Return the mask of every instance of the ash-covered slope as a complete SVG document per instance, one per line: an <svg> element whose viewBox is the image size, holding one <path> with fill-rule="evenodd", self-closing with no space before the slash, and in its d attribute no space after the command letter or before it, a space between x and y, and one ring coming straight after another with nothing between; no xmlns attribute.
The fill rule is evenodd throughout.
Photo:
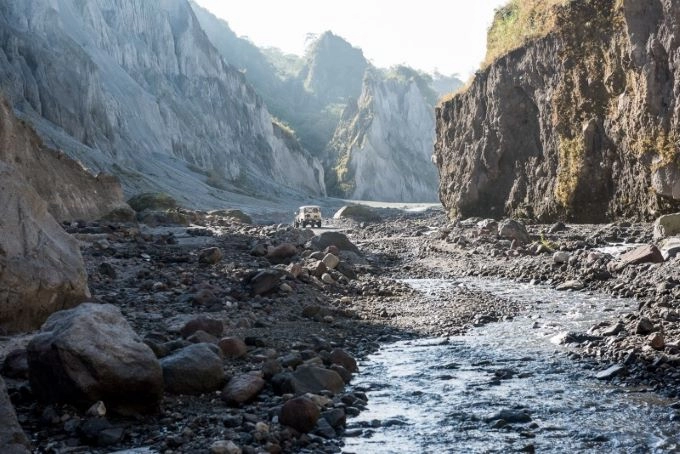
<svg viewBox="0 0 680 454"><path fill-rule="evenodd" d="M454 90L462 84L457 77L437 74L433 77L402 66L387 70L377 69L368 62L361 50L331 32L325 32L311 42L304 57L282 69L271 61L272 52L264 53L248 41L237 37L227 24L196 4L191 4L208 36L227 62L244 69L247 77L266 101L270 110L292 127L306 149L323 160L328 193L336 196L388 201L435 201L438 185L436 169L430 161L434 139L434 107L437 97Z"/></svg>
<svg viewBox="0 0 680 454"><path fill-rule="evenodd" d="M0 4L0 77L2 89L19 115L31 122L49 143L71 154L93 170L109 170L120 177L127 194L151 190L164 190L184 203L198 207L213 207L225 204L233 196L224 190L263 196L297 191L312 195L324 195L323 170L319 162L299 147L289 147L290 138L273 124L265 105L240 72L226 64L205 35L186 0L119 0L9 0Z"/></svg>
<svg viewBox="0 0 680 454"><path fill-rule="evenodd" d="M431 161L434 136L433 93L425 81L414 71L401 67L387 75L377 70L367 72L363 85L363 91L357 102L348 106L328 148L327 183L329 193L342 197L364 200L378 200L394 202L418 202L435 200L438 181L436 170Z"/></svg>
<svg viewBox="0 0 680 454"><path fill-rule="evenodd" d="M678 136L680 117L680 3L674 0L593 0L570 2L556 10L556 27L551 33L503 56L477 75L470 88L437 108L436 159L440 174L440 198L453 216L527 216L546 221L558 218L593 222L624 217L648 218L680 207L680 177Z"/></svg>
<svg viewBox="0 0 680 454"><path fill-rule="evenodd" d="M96 176L90 174L78 163L64 154L45 147L41 140L30 127L16 118L7 102L0 98L0 162L9 165L19 178L32 187L46 204L49 212L57 221L92 220L99 219L118 209L132 210L125 204L121 187L117 179L110 175L101 174Z"/></svg>

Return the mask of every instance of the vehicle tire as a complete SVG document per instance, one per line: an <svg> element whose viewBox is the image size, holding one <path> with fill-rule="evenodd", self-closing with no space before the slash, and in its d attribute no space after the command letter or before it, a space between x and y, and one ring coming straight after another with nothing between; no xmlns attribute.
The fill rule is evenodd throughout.
<svg viewBox="0 0 680 454"><path fill-rule="evenodd" d="M322 222L321 221L317 221L316 226L318 227L316 228L321 228L322 224Z"/></svg>

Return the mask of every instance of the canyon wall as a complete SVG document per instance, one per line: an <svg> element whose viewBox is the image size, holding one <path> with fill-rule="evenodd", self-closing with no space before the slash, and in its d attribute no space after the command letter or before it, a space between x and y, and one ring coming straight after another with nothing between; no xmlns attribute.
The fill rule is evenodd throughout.
<svg viewBox="0 0 680 454"><path fill-rule="evenodd" d="M547 36L532 40L479 71L468 88L437 108L435 158L440 174L439 197L452 216L479 216L488 217L519 216L545 221L560 219L583 222L601 222L621 218L649 219L662 213L680 209L680 176L678 136L680 113L680 3L673 0L594 0L570 2L556 9L556 27Z"/></svg>

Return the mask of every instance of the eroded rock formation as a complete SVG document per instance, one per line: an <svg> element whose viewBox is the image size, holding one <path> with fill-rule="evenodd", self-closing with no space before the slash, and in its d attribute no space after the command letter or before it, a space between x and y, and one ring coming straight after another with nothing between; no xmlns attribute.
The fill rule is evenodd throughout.
<svg viewBox="0 0 680 454"><path fill-rule="evenodd" d="M470 87L437 109L437 137L435 156L441 177L440 198L452 215L495 217L506 215L530 217L545 221L560 218L578 221L598 222L621 217L650 218L665 211L676 210L680 204L680 172L678 157L680 54L680 4L672 0L635 1L595 0L590 2L574 1L556 10L556 27L548 36L535 40L500 58L476 76Z"/></svg>
<svg viewBox="0 0 680 454"><path fill-rule="evenodd" d="M54 0L28 0L0 4L0 77L2 88L16 111L32 124L49 145L67 152L95 171L108 170L120 177L127 195L153 190L169 193L182 203L198 207L222 206L228 191L247 191L251 194L268 195L273 192L300 191L313 195L323 195L323 174L320 163L300 148L293 149L288 146L289 139L278 134L265 105L240 72L226 64L205 35L186 0L125 0L113 3L107 0Z"/></svg>
<svg viewBox="0 0 680 454"><path fill-rule="evenodd" d="M85 267L76 240L64 231L47 210L47 205L33 188L22 178L16 169L0 161L0 211L3 215L0 221L0 334L35 329L52 313L58 310L78 304L89 296Z"/></svg>
<svg viewBox="0 0 680 454"><path fill-rule="evenodd" d="M126 207L121 186L116 177L103 174L96 176L91 175L78 163L63 153L47 148L31 127L17 120L10 107L4 100L0 100L0 160L12 166L18 173L38 194L47 203L48 211L56 219L60 221L87 220L100 219L114 210Z"/></svg>
<svg viewBox="0 0 680 454"><path fill-rule="evenodd" d="M331 194L351 199L414 202L430 201L435 200L438 181L436 170L430 159L434 140L434 118L431 105L424 92L425 82L419 84L419 75L413 71L386 76L375 70L366 73L362 93L357 102L348 106L328 148L327 185Z"/></svg>

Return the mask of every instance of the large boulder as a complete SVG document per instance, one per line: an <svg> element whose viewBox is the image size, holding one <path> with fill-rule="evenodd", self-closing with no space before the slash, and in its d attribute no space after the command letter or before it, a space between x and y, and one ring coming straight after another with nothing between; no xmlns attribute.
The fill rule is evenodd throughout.
<svg viewBox="0 0 680 454"><path fill-rule="evenodd" d="M360 255L360 252L356 245L351 242L345 234L338 232L323 232L323 233L311 239L311 245L314 250L324 250L330 246L336 246L339 250L352 252Z"/></svg>
<svg viewBox="0 0 680 454"><path fill-rule="evenodd" d="M28 454L31 452L29 443L23 431L18 422L16 414L7 392L3 379L0 376L0 452L7 454Z"/></svg>
<svg viewBox="0 0 680 454"><path fill-rule="evenodd" d="M503 238L514 240L521 244L528 244L531 240L524 225L516 220L511 219L507 219L502 221L498 225L498 235Z"/></svg>
<svg viewBox="0 0 680 454"><path fill-rule="evenodd" d="M667 260L676 256L680 253L680 237L671 237L663 240L659 242L658 247L664 259Z"/></svg>
<svg viewBox="0 0 680 454"><path fill-rule="evenodd" d="M178 394L198 394L216 391L223 386L225 379L222 360L217 346L205 343L198 343L181 349L162 359L161 363L166 390Z"/></svg>
<svg viewBox="0 0 680 454"><path fill-rule="evenodd" d="M351 372L358 372L358 366L356 360L344 350L339 348L336 348L331 351L330 358L332 364L337 364L344 367L346 369Z"/></svg>
<svg viewBox="0 0 680 454"><path fill-rule="evenodd" d="M339 374L334 371L320 367L310 366L299 366L292 375L290 383L295 394L300 395L308 393L317 394L324 390L329 391L334 394L341 392L344 388L345 383Z"/></svg>
<svg viewBox="0 0 680 454"><path fill-rule="evenodd" d="M281 409L280 423L291 427L299 432L305 433L310 431L315 427L320 415L320 411L316 404L310 399L304 396L291 399L286 402Z"/></svg>
<svg viewBox="0 0 680 454"><path fill-rule="evenodd" d="M662 216L657 219L654 224L654 228L653 232L655 241L658 241L662 239L680 234L680 213L675 213Z"/></svg>
<svg viewBox="0 0 680 454"><path fill-rule="evenodd" d="M334 214L333 219L350 219L359 222L380 222L382 219L375 209L364 205L348 205L343 207Z"/></svg>
<svg viewBox="0 0 680 454"><path fill-rule="evenodd" d="M103 401L108 409L121 414L150 413L157 410L163 393L163 379L161 367L153 352L136 334L116 306L86 303L75 308L58 312L49 317L39 333L27 345L31 389L41 401L64 403L87 407L98 401Z"/></svg>
<svg viewBox="0 0 680 454"><path fill-rule="evenodd" d="M46 204L31 186L18 176L14 168L0 161L0 252L0 334L37 329L52 312L76 305L89 297L85 267L76 240L66 233L48 212Z"/></svg>
<svg viewBox="0 0 680 454"><path fill-rule="evenodd" d="M645 263L664 263L664 258L660 250L653 244L644 245L627 252L619 257L618 260L610 262L608 265L609 270L612 271L618 272L631 265L635 265Z"/></svg>

